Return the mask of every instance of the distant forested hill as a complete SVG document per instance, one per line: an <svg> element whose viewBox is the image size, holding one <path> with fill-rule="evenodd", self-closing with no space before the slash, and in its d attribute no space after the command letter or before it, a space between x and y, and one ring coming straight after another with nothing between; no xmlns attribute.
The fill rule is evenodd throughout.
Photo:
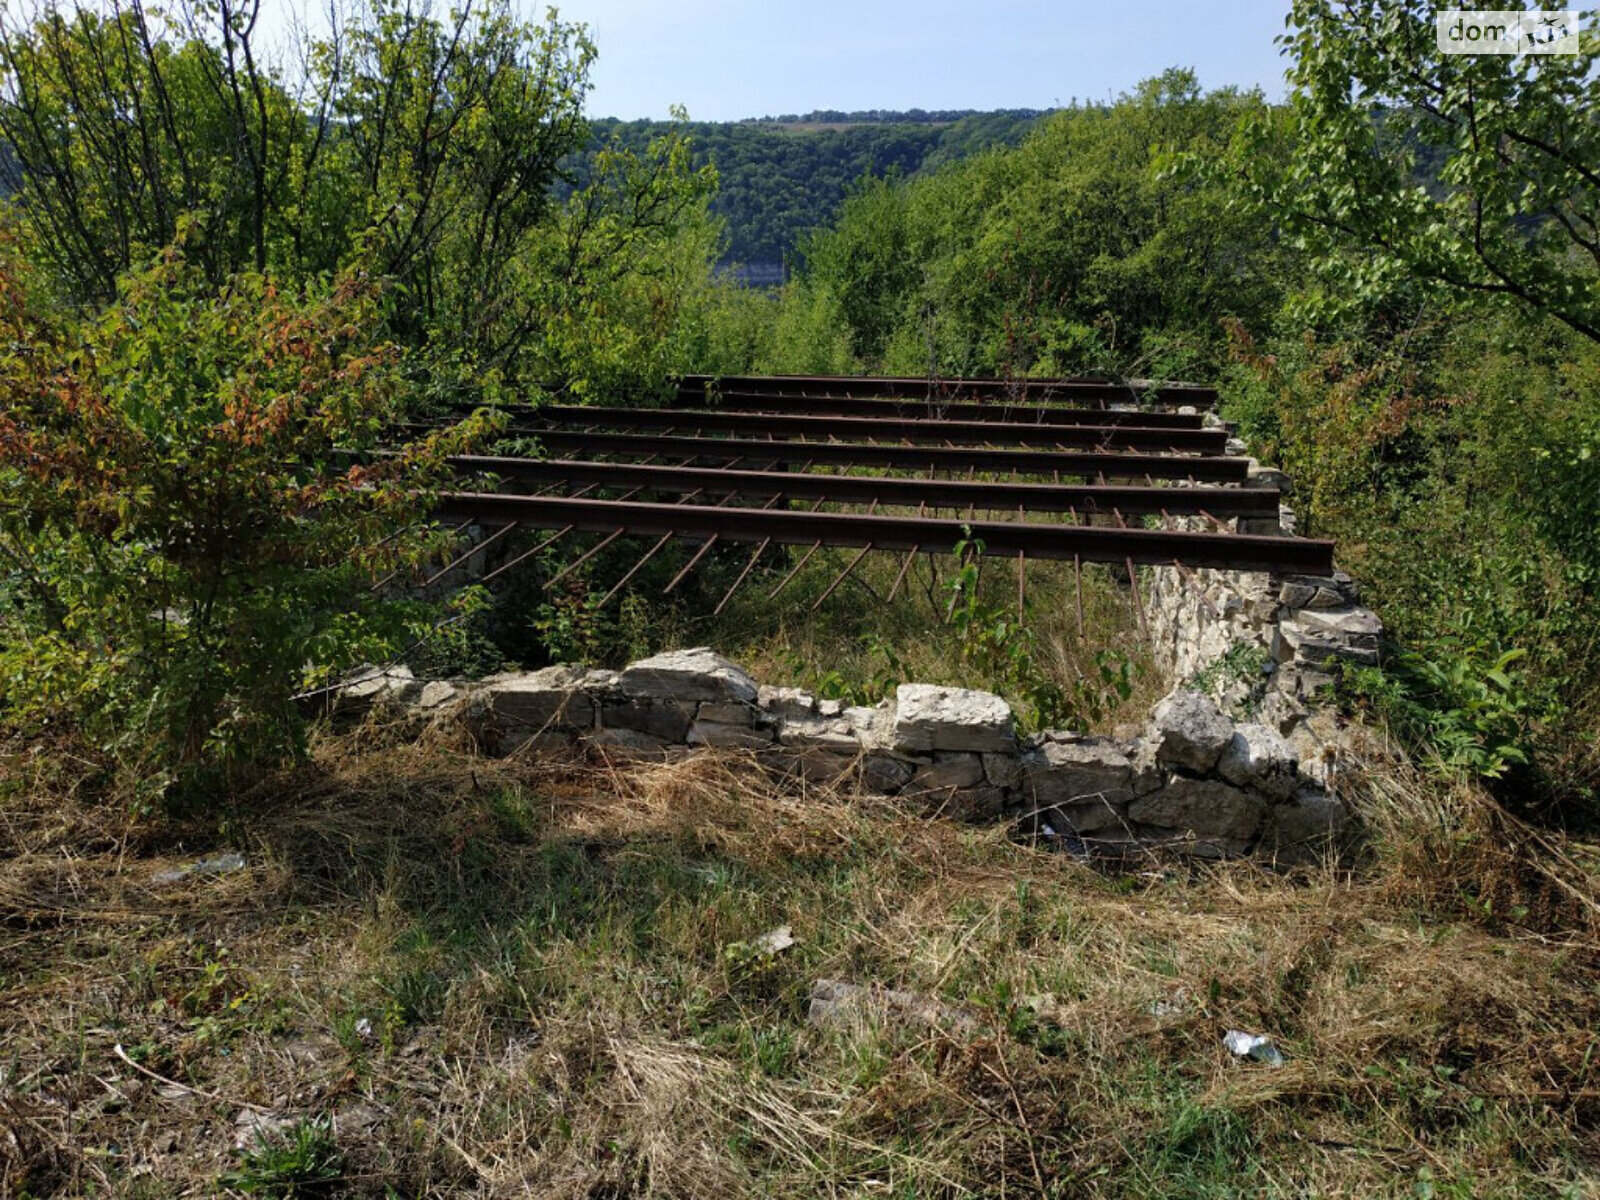
<svg viewBox="0 0 1600 1200"><path fill-rule="evenodd" d="M804 232L833 223L848 186L864 174L917 174L993 146L1019 144L1041 114L1038 110L906 112L822 112L730 123L694 122L687 126L699 162L714 161L722 182L711 209L726 220L728 240L723 262L751 267L754 279L778 279ZM593 121L597 144L617 133L627 145L640 147L669 127L665 122L602 120Z"/></svg>

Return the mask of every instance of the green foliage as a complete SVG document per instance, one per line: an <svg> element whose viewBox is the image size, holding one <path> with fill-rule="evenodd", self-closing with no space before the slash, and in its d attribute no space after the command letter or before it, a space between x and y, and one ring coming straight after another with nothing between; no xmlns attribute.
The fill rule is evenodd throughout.
<svg viewBox="0 0 1600 1200"><path fill-rule="evenodd" d="M1216 360L1218 317L1229 313L1252 320L1270 315L1280 294L1279 251L1262 223L1230 213L1224 184L1183 176L1168 169L1174 151L1221 152L1240 116L1265 107L1260 98L1225 90L1202 95L1191 72L1172 71L1109 106L1060 111L1044 119L1021 146L982 153L926 177L864 184L847 199L837 226L807 242L806 279L836 296L859 356L897 372L1016 376L1094 371L1195 374Z"/></svg>
<svg viewBox="0 0 1600 1200"><path fill-rule="evenodd" d="M432 399L495 399L504 388L545 381L590 395L659 381L682 364L671 357L681 307L708 278L717 232L703 211L715 171L695 167L677 123L639 145L602 144L578 181L563 167L592 137L581 111L595 50L579 25L523 21L508 0L482 0L442 14L397 0L362 0L342 15L336 41L296 35L291 50L303 65L291 78L270 66L260 42L260 0L211 4L193 0L166 12L135 5L107 18L91 7L47 10L31 24L0 17L0 67L13 82L0 102L0 135L13 152L2 161L28 248L68 299L94 305L114 302L121 277L182 236L189 260L214 289L245 269L298 283L359 267L385 279L382 312L388 334L415 352L408 365Z"/></svg>
<svg viewBox="0 0 1600 1200"><path fill-rule="evenodd" d="M717 227L706 213L706 203L717 187L715 169L691 166L691 142L679 125L673 125L638 150L614 136L587 160L585 177L541 235L517 275L528 312L513 323L529 377L562 385L580 399L635 401L652 393L664 394L668 376L696 368L693 328L709 282L708 265L716 253Z"/></svg>
<svg viewBox="0 0 1600 1200"><path fill-rule="evenodd" d="M1600 173L1600 130L1593 118L1600 101L1600 85L1589 54L1546 56L1443 53L1435 41L1435 5L1418 0L1295 0L1284 45L1292 58L1287 130L1280 133L1265 119L1248 128L1234 161L1249 201L1268 210L1320 257L1325 297L1336 307L1421 282L1460 293L1512 297L1600 341ZM1588 15L1587 45L1593 49L1593 15ZM1287 157L1268 151L1287 144Z"/></svg>
<svg viewBox="0 0 1600 1200"><path fill-rule="evenodd" d="M245 1194L288 1200L332 1195L343 1174L343 1160L328 1120L303 1119L280 1131L258 1131L250 1147L243 1151L241 1165L221 1178L223 1186Z"/></svg>
<svg viewBox="0 0 1600 1200"><path fill-rule="evenodd" d="M910 175L955 161L986 148L1019 142L1042 114L1029 110L982 113L878 113L844 121L848 114L816 113L789 119L719 123L696 122L685 128L694 143L696 165L713 165L723 181L710 209L726 225L727 239L721 260L727 264L754 265L773 271L795 261L797 248L810 231L833 223L850 189L863 177L877 178L893 173ZM602 143L612 138L637 151L671 127L660 122L599 120L593 124Z"/></svg>
<svg viewBox="0 0 1600 1200"><path fill-rule="evenodd" d="M961 659L996 687L1018 697L1025 707L1023 722L1033 728L1087 728L1099 722L1121 702L1131 697L1133 686L1133 664L1127 654L1106 649L1095 653L1095 675L1081 674L1067 686L1055 681L1038 661L1033 631L1017 613L985 602L979 593L982 540L962 539L954 549L959 566L947 585L950 594L948 618L958 633Z"/></svg>
<svg viewBox="0 0 1600 1200"><path fill-rule="evenodd" d="M1350 691L1371 705L1411 743L1432 752L1434 764L1446 773L1461 773L1479 778L1501 779L1511 767L1530 762L1525 744L1530 701L1522 682L1510 668L1526 657L1526 651L1517 648L1497 655L1483 645L1433 646L1433 656L1401 651L1385 669L1363 668L1351 673Z"/></svg>
<svg viewBox="0 0 1600 1200"><path fill-rule="evenodd" d="M1592 712L1600 663L1600 524L1595 520L1600 471L1595 465L1600 365L1596 344L1547 320L1509 311L1463 310L1434 301L1397 321L1387 304L1374 303L1357 323L1347 316L1331 329L1281 334L1262 344L1236 328L1238 364L1229 408L1261 455L1281 465L1296 481L1295 506L1307 532L1337 538L1343 565L1357 575L1395 643L1431 663L1457 662L1463 645L1485 647L1489 665L1504 647L1522 647L1517 743L1535 760L1542 787L1572 796L1592 787L1597 766ZM1396 724L1464 769L1478 769L1443 722L1413 716ZM1439 690L1418 679L1423 695Z"/></svg>
<svg viewBox="0 0 1600 1200"><path fill-rule="evenodd" d="M423 550L425 535L395 536L425 513L427 485L478 422L437 435L374 467L354 465L334 449L371 446L406 394L397 354L373 336L378 296L361 278L346 278L304 297L285 292L265 276L241 276L219 294L186 261L174 256L127 280L120 302L91 324L52 323L31 309L15 272L0 264L0 310L7 350L0 360L0 629L0 711L9 724L76 727L154 790L297 752L301 725L291 697L303 687L359 662L383 659L419 613L373 595L369 582Z"/></svg>
<svg viewBox="0 0 1600 1200"><path fill-rule="evenodd" d="M836 669L809 672L802 658L791 651L788 657L792 671L806 680L808 689L819 698L843 700L852 705L872 706L893 695L900 684L909 681L908 672L902 658L892 645L880 637L871 635L867 642L868 660L875 665L864 679L852 680Z"/></svg>

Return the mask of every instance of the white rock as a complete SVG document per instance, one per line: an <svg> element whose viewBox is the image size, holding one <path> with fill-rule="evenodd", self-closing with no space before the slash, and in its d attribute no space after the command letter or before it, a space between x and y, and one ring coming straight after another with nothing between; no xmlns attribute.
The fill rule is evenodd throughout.
<svg viewBox="0 0 1600 1200"><path fill-rule="evenodd" d="M994 694L976 690L920 684L902 684L897 688L892 744L896 750L910 754L937 750L981 752L1007 751L1016 747L1012 713L1005 701Z"/></svg>
<svg viewBox="0 0 1600 1200"><path fill-rule="evenodd" d="M586 675L584 669L570 666L552 666L535 672L494 676L484 682L480 693L495 726L514 738L558 726L587 730L595 726L595 703L582 688Z"/></svg>
<svg viewBox="0 0 1600 1200"><path fill-rule="evenodd" d="M1031 803L1038 807L1053 807L1103 799L1113 805L1124 805L1135 796L1132 762L1120 747L1109 739L1088 737L1072 742L1048 741L1029 753L1024 760L1026 792Z"/></svg>
<svg viewBox="0 0 1600 1200"><path fill-rule="evenodd" d="M1160 827L1205 838L1220 838L1245 843L1254 837L1261 824L1267 805L1259 798L1218 780L1197 780L1174 775L1164 788L1129 805L1128 816L1138 823Z"/></svg>
<svg viewBox="0 0 1600 1200"><path fill-rule="evenodd" d="M617 685L626 695L634 698L688 701L738 701L754 703L759 692L754 681L742 668L706 647L689 649L666 652L631 664L618 676Z"/></svg>
<svg viewBox="0 0 1600 1200"><path fill-rule="evenodd" d="M911 796L921 796L934 792L947 792L953 789L974 787L984 782L984 773L982 763L976 754L954 754L941 761L919 767L901 794Z"/></svg>
<svg viewBox="0 0 1600 1200"><path fill-rule="evenodd" d="M849 722L841 718L832 719L816 718L790 718L784 720L778 729L778 739L782 745L800 748L818 747L845 753L857 751L861 748L861 743Z"/></svg>
<svg viewBox="0 0 1600 1200"><path fill-rule="evenodd" d="M759 685L757 703L762 710L784 719L800 719L809 717L817 713L817 701L814 696L800 688Z"/></svg>
<svg viewBox="0 0 1600 1200"><path fill-rule="evenodd" d="M688 745L735 749L753 749L772 745L772 739L770 732L752 728L747 725L734 725L698 720L690 729L687 740Z"/></svg>
<svg viewBox="0 0 1600 1200"><path fill-rule="evenodd" d="M1289 743L1268 725L1249 722L1236 727L1234 734L1218 760L1217 771L1224 779L1241 786L1253 787L1275 799L1287 799L1297 788L1298 758Z"/></svg>
<svg viewBox="0 0 1600 1200"><path fill-rule="evenodd" d="M1157 704L1152 712L1152 736L1158 760L1201 772L1210 771L1233 736L1233 725L1218 709L1214 702L1202 693L1191 689L1180 689L1170 694Z"/></svg>

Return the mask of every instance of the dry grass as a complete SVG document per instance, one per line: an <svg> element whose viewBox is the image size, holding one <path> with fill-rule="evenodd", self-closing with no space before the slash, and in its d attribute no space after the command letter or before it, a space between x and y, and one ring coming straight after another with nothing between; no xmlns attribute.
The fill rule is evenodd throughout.
<svg viewBox="0 0 1600 1200"><path fill-rule="evenodd" d="M283 1162L234 1148L251 1120L322 1119L339 1174L324 1194L370 1196L1357 1196L1593 1195L1600 988L1591 876L1582 848L1496 819L1471 792L1431 793L1393 767L1362 785L1376 843L1359 872L1324 869L1286 878L1239 865L1194 871L1157 863L1120 877L1007 842L1001 832L909 818L889 803L781 789L738 758L701 757L653 768L476 760L447 745L394 745L374 728L320 746L313 762L243 795L226 831L150 823L127 829L74 801L8 800L0 903L0 1192L17 1195L214 1196L223 1181L283 1184ZM902 1016L836 1029L808 1024L805 997L818 977L878 983L927 995L969 1019L940 1027ZM161 886L155 873L227 841L247 854L246 871ZM1281 1069L1235 1062L1220 1044L1230 1027L1270 1033L1290 1058ZM799 944L773 957L750 951L752 938L787 923Z"/></svg>
<svg viewBox="0 0 1600 1200"><path fill-rule="evenodd" d="M767 597L788 569L776 571L771 581L741 587L720 617L701 618L690 627L673 631L679 642L703 641L725 649L764 683L791 684L871 702L889 682L910 680L982 688L1003 694L1025 718L1030 704L997 663L1009 661L1005 649L986 654L987 649L1024 640L1034 676L1073 692L1082 682L1095 697L1097 712L1081 704L1074 723L1106 732L1122 721L1139 719L1165 690L1165 680L1153 664L1130 589L1102 565L1085 565L1080 578L1067 563L1031 559L1025 566L1025 635L1015 632L1018 590L1015 563L997 559L982 559L978 596L995 619L966 636L950 619L951 585L958 564L952 556L918 556L889 603L905 559L899 554L868 554L831 595L827 593L855 555L849 551L822 552L810 559L775 603ZM1118 696L1101 683L1097 653L1115 661L1125 656L1134 667L1134 689L1128 697ZM719 590L705 607L707 613L722 594Z"/></svg>

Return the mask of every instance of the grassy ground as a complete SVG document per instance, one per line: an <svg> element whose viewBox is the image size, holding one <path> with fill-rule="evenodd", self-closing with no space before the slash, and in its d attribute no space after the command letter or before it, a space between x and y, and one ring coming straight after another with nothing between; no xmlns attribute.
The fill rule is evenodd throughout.
<svg viewBox="0 0 1600 1200"><path fill-rule="evenodd" d="M1428 793L1390 764L1361 791L1377 843L1360 870L1281 877L1238 864L1195 871L1157 863L1118 877L1004 840L1003 832L908 818L890 803L777 791L741 761L706 757L633 771L475 760L446 745L393 745L374 729L319 745L313 762L237 798L241 816L213 824L127 823L66 797L51 755L12 757L0 836L0 1194L21 1196L316 1195L389 1196L1584 1196L1597 1194L1600 1009L1590 878L1581 849L1510 827L1470 793ZM826 1028L808 1023L807 994L819 977L905 989L931 1002ZM245 870L161 884L159 870L226 846L244 851ZM1221 1044L1231 1028L1271 1034L1289 1060L1280 1068L1234 1060ZM787 924L797 944L766 955L756 939Z"/></svg>
<svg viewBox="0 0 1600 1200"><path fill-rule="evenodd" d="M872 704L903 681L982 687L1005 696L1025 723L1108 731L1121 721L1140 720L1166 687L1152 661L1132 590L1104 566L1032 560L1025 564L1021 622L1016 563L987 557L966 575L954 555L918 555L908 568L902 554L869 553L852 567L856 551L768 548L751 567L751 546L733 546L706 556L667 602L659 595L697 548L673 544L651 561L633 586L602 606L597 604L649 546L649 539L635 545L623 540L547 592L538 583L577 554L571 547L501 599L499 621L514 659L547 653L556 659L615 666L666 648L707 643L736 659L763 683L801 685L825 697ZM515 625L538 633L519 654Z"/></svg>

